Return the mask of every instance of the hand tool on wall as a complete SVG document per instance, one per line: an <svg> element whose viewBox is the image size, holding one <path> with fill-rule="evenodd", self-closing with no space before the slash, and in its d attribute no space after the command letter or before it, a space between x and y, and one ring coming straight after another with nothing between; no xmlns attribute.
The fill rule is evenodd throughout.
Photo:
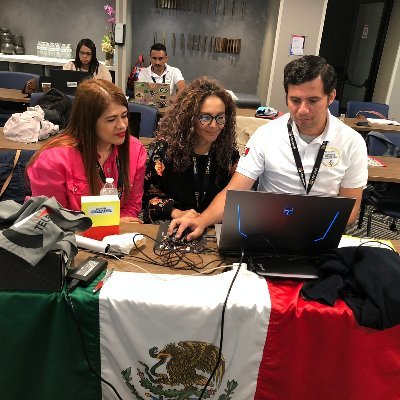
<svg viewBox="0 0 400 400"><path fill-rule="evenodd" d="M155 32L154 35L154 44L157 43L157 32Z"/></svg>
<svg viewBox="0 0 400 400"><path fill-rule="evenodd" d="M192 35L192 44L191 49L193 50L195 49L196 41L196 36L194 35Z"/></svg>
<svg viewBox="0 0 400 400"><path fill-rule="evenodd" d="M166 44L166 34L167 33L163 32L162 37L162 42L165 47Z"/></svg>
<svg viewBox="0 0 400 400"><path fill-rule="evenodd" d="M227 5L227 0L224 0L223 11L223 15L226 15Z"/></svg>
<svg viewBox="0 0 400 400"><path fill-rule="evenodd" d="M233 0L232 3L232 9L231 14L232 12L232 18L234 16L235 8L235 0Z"/></svg>
<svg viewBox="0 0 400 400"><path fill-rule="evenodd" d="M171 43L172 41L171 45L173 50L173 55L175 56L176 40L176 38L175 33L172 33L172 38Z"/></svg>
<svg viewBox="0 0 400 400"><path fill-rule="evenodd" d="M245 17L246 1L243 1L242 6L242 20L246 19L245 18Z"/></svg>
<svg viewBox="0 0 400 400"><path fill-rule="evenodd" d="M211 35L209 43L209 51L212 52L213 50L213 39L214 39Z"/></svg>
<svg viewBox="0 0 400 400"><path fill-rule="evenodd" d="M203 0L200 0L200 13L204 12L203 11Z"/></svg>
<svg viewBox="0 0 400 400"><path fill-rule="evenodd" d="M218 14L219 8L219 0L216 0L215 10L215 14Z"/></svg>
<svg viewBox="0 0 400 400"><path fill-rule="evenodd" d="M207 14L209 14L210 13L211 1L212 0L208 0L207 10Z"/></svg>
<svg viewBox="0 0 400 400"><path fill-rule="evenodd" d="M184 50L185 44L185 38L184 33L181 33L180 38L180 46L182 51Z"/></svg>
<svg viewBox="0 0 400 400"><path fill-rule="evenodd" d="M191 48L191 44L192 40L191 34L188 34L187 47L190 51Z"/></svg>
<svg viewBox="0 0 400 400"><path fill-rule="evenodd" d="M198 38L197 46L197 50L200 51L201 47L201 35L199 35Z"/></svg>
<svg viewBox="0 0 400 400"><path fill-rule="evenodd" d="M205 52L207 48L207 36L204 36L203 47L203 52Z"/></svg>

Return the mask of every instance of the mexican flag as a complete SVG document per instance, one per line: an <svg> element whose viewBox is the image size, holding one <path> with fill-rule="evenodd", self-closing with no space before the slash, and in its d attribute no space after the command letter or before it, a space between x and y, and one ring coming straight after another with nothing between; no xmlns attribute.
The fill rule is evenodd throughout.
<svg viewBox="0 0 400 400"><path fill-rule="evenodd" d="M0 291L0 333L2 341L0 355L0 391L2 399L19 400L113 400L118 398L109 386L99 380L96 374L112 384L124 400L197 399L216 363L219 351L222 306L234 275L233 271L214 276L155 275L136 273L115 272L99 293L93 294L94 282L88 289L78 288L70 296L76 314L74 318L67 292L26 292ZM305 300L299 295L303 282L266 280L244 270L237 275L226 308L221 362L202 399L231 400L315 400L361 400L400 399L400 326L380 331L359 326L345 303L339 300L333 308ZM90 361L93 371L89 368L85 353Z"/></svg>
<svg viewBox="0 0 400 400"><path fill-rule="evenodd" d="M198 399L209 377L216 365L220 348L220 333L223 305L235 273L232 271L214 276L159 275L123 273L114 273L101 292L99 302L101 365L103 378L112 383L123 399ZM270 310L270 302L266 281L252 273L240 271L234 283L226 306L221 361L211 382L204 394L202 399L253 399L256 391L258 372L267 333ZM103 399L115 399L110 388L103 384Z"/></svg>
<svg viewBox="0 0 400 400"><path fill-rule="evenodd" d="M223 305L235 273L231 271L214 276L160 275L137 273L114 272L97 295L92 293L95 282L87 289L78 288L71 295L75 316L71 313L69 297L66 291L55 293L23 292L3 293L0 297L3 347L0 357L0 391L2 399L79 400L116 399L114 392L106 383L101 383L96 374L112 384L123 400L150 399L197 399L216 365L220 348L220 333ZM266 281L252 273L245 271L239 273L234 283L226 306L221 361L202 399L252 399L256 392L258 373L266 337L271 306ZM86 353L94 370L91 371L85 358ZM79 334L83 336L84 348Z"/></svg>

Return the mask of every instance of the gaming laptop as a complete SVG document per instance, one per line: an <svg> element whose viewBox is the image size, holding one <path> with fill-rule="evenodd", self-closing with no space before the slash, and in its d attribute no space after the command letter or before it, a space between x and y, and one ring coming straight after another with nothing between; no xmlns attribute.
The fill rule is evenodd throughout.
<svg viewBox="0 0 400 400"><path fill-rule="evenodd" d="M223 220L221 226L216 226L217 238L219 252L224 255L240 256L243 248L246 253L271 256L277 260L281 255L285 260L297 258L292 256L314 256L337 247L345 228L356 199L337 197L325 197L305 195L282 194L252 191L241 191L229 190L227 194Z"/></svg>

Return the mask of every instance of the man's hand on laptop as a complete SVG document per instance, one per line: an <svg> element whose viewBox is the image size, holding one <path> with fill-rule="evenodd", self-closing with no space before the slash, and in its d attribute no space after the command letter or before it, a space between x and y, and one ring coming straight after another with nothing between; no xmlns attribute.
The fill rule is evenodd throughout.
<svg viewBox="0 0 400 400"><path fill-rule="evenodd" d="M170 224L168 230L168 235L172 235L175 231L175 237L179 239L187 228L191 230L192 232L186 236L186 240L189 241L198 238L203 233L207 226L202 220L201 216L193 218L194 217L185 217L173 219Z"/></svg>

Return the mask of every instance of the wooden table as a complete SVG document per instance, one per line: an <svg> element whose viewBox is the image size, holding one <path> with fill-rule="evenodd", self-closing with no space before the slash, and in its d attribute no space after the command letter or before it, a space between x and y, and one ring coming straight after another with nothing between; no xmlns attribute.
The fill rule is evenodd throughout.
<svg viewBox="0 0 400 400"><path fill-rule="evenodd" d="M175 273L190 274L195 274L195 272L182 270L182 271L173 270L163 267L150 264L137 259L136 257L144 257L138 250L133 250L130 256L123 257L123 260L140 266L139 267L127 263L110 258L109 263L111 267L118 271L131 272L145 272L140 268L141 267L153 273L164 273L171 274ZM156 239L159 227L159 225L143 224L123 223L121 225L121 229L120 233L136 232L147 235L151 238ZM206 271L217 266L219 262L224 261L226 265L231 264L232 260L225 260L216 252L197 256L199 255L187 255L195 261L199 261L202 257L204 265L211 262L213 263L203 269ZM154 240L147 238L146 243L141 249L143 253L152 259L156 259L157 257L153 251ZM82 250L81 249L75 259L78 264L85 259L93 254ZM213 249L217 250L216 241L211 238L207 238L207 246ZM391 240L397 252L400 252L400 240ZM212 236L215 232L213 228L209 228L208 233Z"/></svg>
<svg viewBox="0 0 400 400"><path fill-rule="evenodd" d="M383 167L378 167L368 166L368 181L388 182L395 183L400 183L400 158L390 157L374 156L374 158L380 161L387 166Z"/></svg>
<svg viewBox="0 0 400 400"><path fill-rule="evenodd" d="M0 151L15 150L21 149L22 150L37 150L44 144L51 140L54 136L49 137L51 138L34 143L26 143L15 141L10 140L4 138L3 128L0 127Z"/></svg>
<svg viewBox="0 0 400 400"><path fill-rule="evenodd" d="M23 94L20 89L16 89L0 88L0 101L14 102L19 103L29 103L30 99L27 94Z"/></svg>
<svg viewBox="0 0 400 400"><path fill-rule="evenodd" d="M49 137L48 139L44 140L34 143L24 143L7 139L4 138L3 128L0 126L0 151L21 149L22 150L37 150L46 143L53 139L54 136ZM139 139L146 149L148 149L149 145L153 142L154 138L141 137Z"/></svg>
<svg viewBox="0 0 400 400"><path fill-rule="evenodd" d="M360 133L372 131L384 133L387 132L399 132L400 134L400 127L399 125L379 124L375 124L373 123L368 126L357 126L356 123L362 121L367 121L367 119L363 118L345 118L344 123Z"/></svg>
<svg viewBox="0 0 400 400"><path fill-rule="evenodd" d="M143 251L144 255L137 250L132 250L130 256L124 256L122 261L111 258L108 259L110 268L113 268L118 271L131 272L146 272L143 270L158 274L172 274L176 273L187 274L198 274L192 270L188 270L180 269L184 266L183 262L179 263L178 270L152 264L149 259L147 263L145 257L162 262L163 258L156 255L153 250L154 242L152 239L156 239L159 228L159 225L128 223L122 223L120 229L120 233L130 233L135 232L147 235L150 238L146 238L146 244L139 249ZM187 257L199 266L199 270L204 271L217 267L223 260L217 252L216 240L212 238L207 238L207 246L211 249L215 249L215 252L204 254L187 254ZM82 261L93 254L80 250L74 262L78 264ZM210 229L211 235L216 231Z"/></svg>

